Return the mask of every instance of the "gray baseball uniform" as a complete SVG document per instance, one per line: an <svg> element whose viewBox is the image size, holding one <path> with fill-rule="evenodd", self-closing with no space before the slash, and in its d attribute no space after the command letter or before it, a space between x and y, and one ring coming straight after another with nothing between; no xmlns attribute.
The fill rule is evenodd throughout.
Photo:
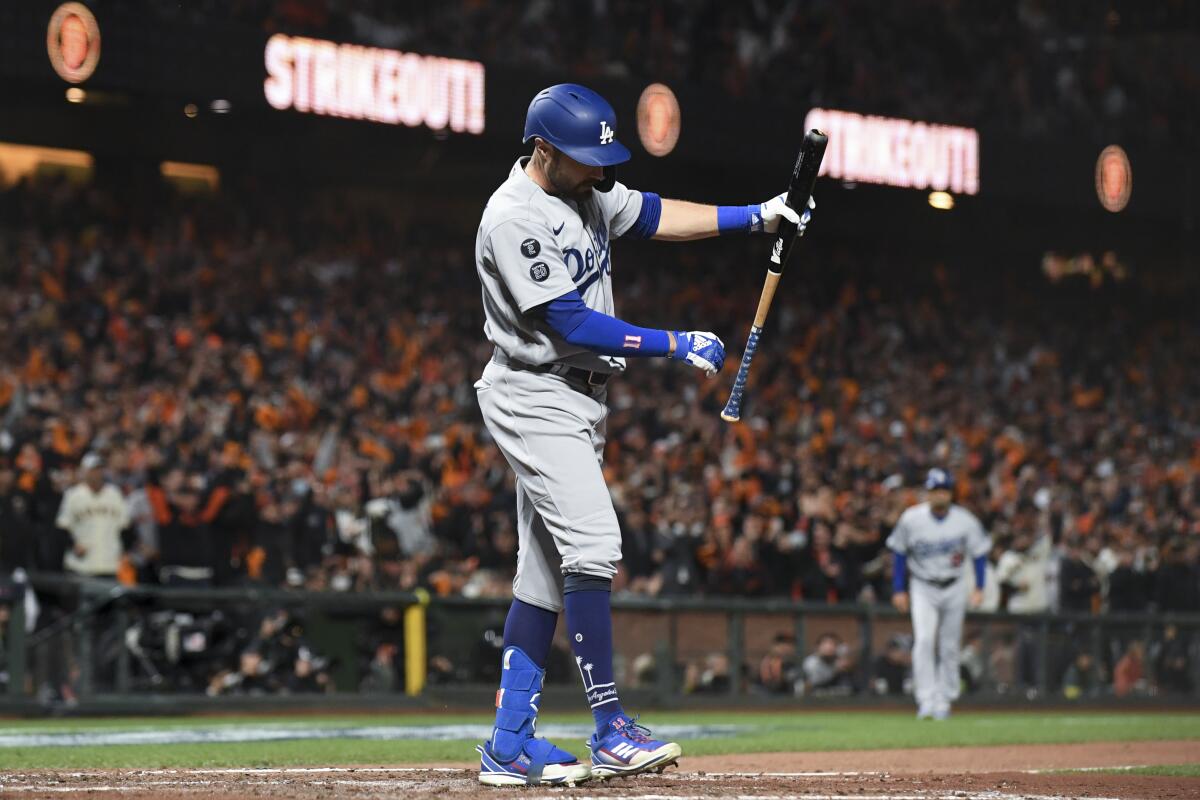
<svg viewBox="0 0 1200 800"><path fill-rule="evenodd" d="M475 386L485 424L516 475L519 547L514 597L554 612L562 609L562 573L577 572L612 578L621 555L621 536L611 498L601 470L607 411L605 389L565 375L567 367L608 374L624 371L625 359L597 354L568 344L531 310L576 289L589 308L613 316L611 240L621 236L638 220L643 196L618 182L610 192L592 192L590 201L579 203L547 194L525 174L523 157L488 202L477 234L476 261L486 318L485 333L497 349Z"/></svg>
<svg viewBox="0 0 1200 800"><path fill-rule="evenodd" d="M927 501L913 506L903 512L887 542L889 549L906 556L911 581L910 610L914 632L913 675L916 698L920 710L933 714L948 712L950 704L959 696L959 664L962 630L968 596L968 584L963 579L965 562L988 553L991 543L977 518L961 506L952 504L944 518L935 517Z"/></svg>

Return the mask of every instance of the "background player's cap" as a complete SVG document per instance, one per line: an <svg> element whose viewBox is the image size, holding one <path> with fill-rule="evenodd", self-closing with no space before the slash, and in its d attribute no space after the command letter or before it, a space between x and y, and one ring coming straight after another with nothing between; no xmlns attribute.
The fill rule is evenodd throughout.
<svg viewBox="0 0 1200 800"><path fill-rule="evenodd" d="M931 468L928 473L924 485L926 490L945 489L953 489L954 483L953 479L948 472L940 468Z"/></svg>
<svg viewBox="0 0 1200 800"><path fill-rule="evenodd" d="M557 84L541 91L532 100L527 113L523 142L527 143L535 137L541 138L579 162L586 165L608 167L628 161L631 155L629 150L616 139L617 121L614 109L601 95L579 84Z"/></svg>

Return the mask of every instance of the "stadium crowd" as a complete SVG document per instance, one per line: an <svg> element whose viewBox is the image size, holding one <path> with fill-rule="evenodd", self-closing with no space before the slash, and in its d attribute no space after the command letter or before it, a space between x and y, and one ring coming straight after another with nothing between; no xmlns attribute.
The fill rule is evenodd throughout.
<svg viewBox="0 0 1200 800"><path fill-rule="evenodd" d="M0 198L0 562L5 566L176 585L279 585L331 591L426 588L438 595L505 596L517 551L512 477L481 425L472 384L489 356L475 294L470 231L395 219L386 207L350 194L312 198L251 184L211 196L45 179L20 182ZM820 261L829 266L780 298L770 341L756 362L746 423L729 427L716 417L729 381L707 381L664 361L637 361L610 387L606 472L623 527L625 559L615 589L645 595L786 596L821 603L881 603L890 595L890 562L882 543L928 465L945 465L958 477L958 500L980 515L994 539L986 607L1026 613L1054 609L1081 612L1200 611L1200 322L1184 300L1147 296L1141 284L1048 283L1033 269L970 274L861 244L828 243ZM731 240L691 248L633 245L618 252L614 287L620 314L640 324L716 330L737 341L755 290L734 274L712 274L717 291L699 292L693 275L753 257L709 258L709 247L750 254L757 243ZM252 690L269 648L248 646L207 687L212 692ZM274 681L316 690L324 686L298 639ZM395 681L396 642L381 640L368 649ZM804 673L837 672L842 645L824 641L831 665L799 665Z"/></svg>
<svg viewBox="0 0 1200 800"><path fill-rule="evenodd" d="M219 584L251 581L340 591L427 586L437 594L505 593L516 548L511 477L481 425L471 385L489 355L471 291L470 232L452 236L417 225L402 232L376 209L339 198L314 203L181 196L118 197L96 186L23 183L1 194L4 296L0 366L0 556L5 564L149 582ZM890 565L881 542L928 464L945 464L959 476L958 499L980 515L995 541L989 605L1019 611L1196 610L1200 531L1200 379L1189 366L1200 357L1195 316L1139 301L1131 287L999 288L962 280L944 266L898 277L895 263L865 264L873 255L835 247L829 274L783 301L772 344L756 363L748 425L714 423L725 381L700 381L662 361L636 361L611 388L606 470L626 537L622 589L642 594L785 595L820 602L879 602L888 598ZM645 245L622 252L616 291L622 315L650 325L711 326L736 340L749 293L731 275L717 278L725 291L702 296L681 270L642 268L663 253ZM696 249L671 252L690 270L704 269Z"/></svg>
<svg viewBox="0 0 1200 800"><path fill-rule="evenodd" d="M1010 4L965 3L936 0L883 5L864 0L850 2L767 0L736 4L687 0L497 3L468 0L430 4L401 4L370 0L241 0L233 4L208 2L151 5L154 13L202 22L227 16L268 32L282 31L480 60L490 64L554 71L586 83L600 78L658 81L724 93L730 97L766 99L788 107L823 106L975 126L1023 137L1068 134L1101 142L1169 144L1191 150L1199 132L1190 109L1200 102L1200 57L1196 45L1200 14L1187 0L1150 3L1116 0L1100 3L1062 3L1028 0Z"/></svg>

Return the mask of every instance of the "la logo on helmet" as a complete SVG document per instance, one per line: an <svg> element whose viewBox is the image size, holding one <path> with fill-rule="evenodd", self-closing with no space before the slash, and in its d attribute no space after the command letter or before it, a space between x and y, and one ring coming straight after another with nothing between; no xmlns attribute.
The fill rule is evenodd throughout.
<svg viewBox="0 0 1200 800"><path fill-rule="evenodd" d="M600 139L600 144L608 144L612 142L614 138L614 132L612 128L608 126L607 121L601 121L600 124L601 128Z"/></svg>

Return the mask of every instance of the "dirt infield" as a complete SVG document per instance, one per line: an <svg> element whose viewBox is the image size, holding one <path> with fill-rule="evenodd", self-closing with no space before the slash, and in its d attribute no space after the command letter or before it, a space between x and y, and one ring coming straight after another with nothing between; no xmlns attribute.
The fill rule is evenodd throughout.
<svg viewBox="0 0 1200 800"><path fill-rule="evenodd" d="M507 795L528 800L535 798L639 798L643 800L674 800L722 797L743 800L833 800L840 797L861 800L1015 800L1019 798L1200 798L1200 779L1094 773L1044 774L1041 769L1089 768L1194 762L1200 759L1200 745L1193 741L1071 745L773 754L700 758L685 761L682 769L620 781L590 782L575 788L494 790L479 786L474 771L459 765L427 768L355 767L246 769L43 771L0 775L0 797L45 798L81 795L91 798L239 800L243 798L358 799L490 798Z"/></svg>
<svg viewBox="0 0 1200 800"><path fill-rule="evenodd" d="M1192 763L1200 762L1200 741L1149 741L1145 742L1100 742L1080 744L1020 745L980 747L902 749L805 753L766 753L708 757L689 761L687 766L722 772L828 771L845 773L866 770L893 774L938 773L953 774L976 773L982 770L1005 771L1088 769Z"/></svg>

